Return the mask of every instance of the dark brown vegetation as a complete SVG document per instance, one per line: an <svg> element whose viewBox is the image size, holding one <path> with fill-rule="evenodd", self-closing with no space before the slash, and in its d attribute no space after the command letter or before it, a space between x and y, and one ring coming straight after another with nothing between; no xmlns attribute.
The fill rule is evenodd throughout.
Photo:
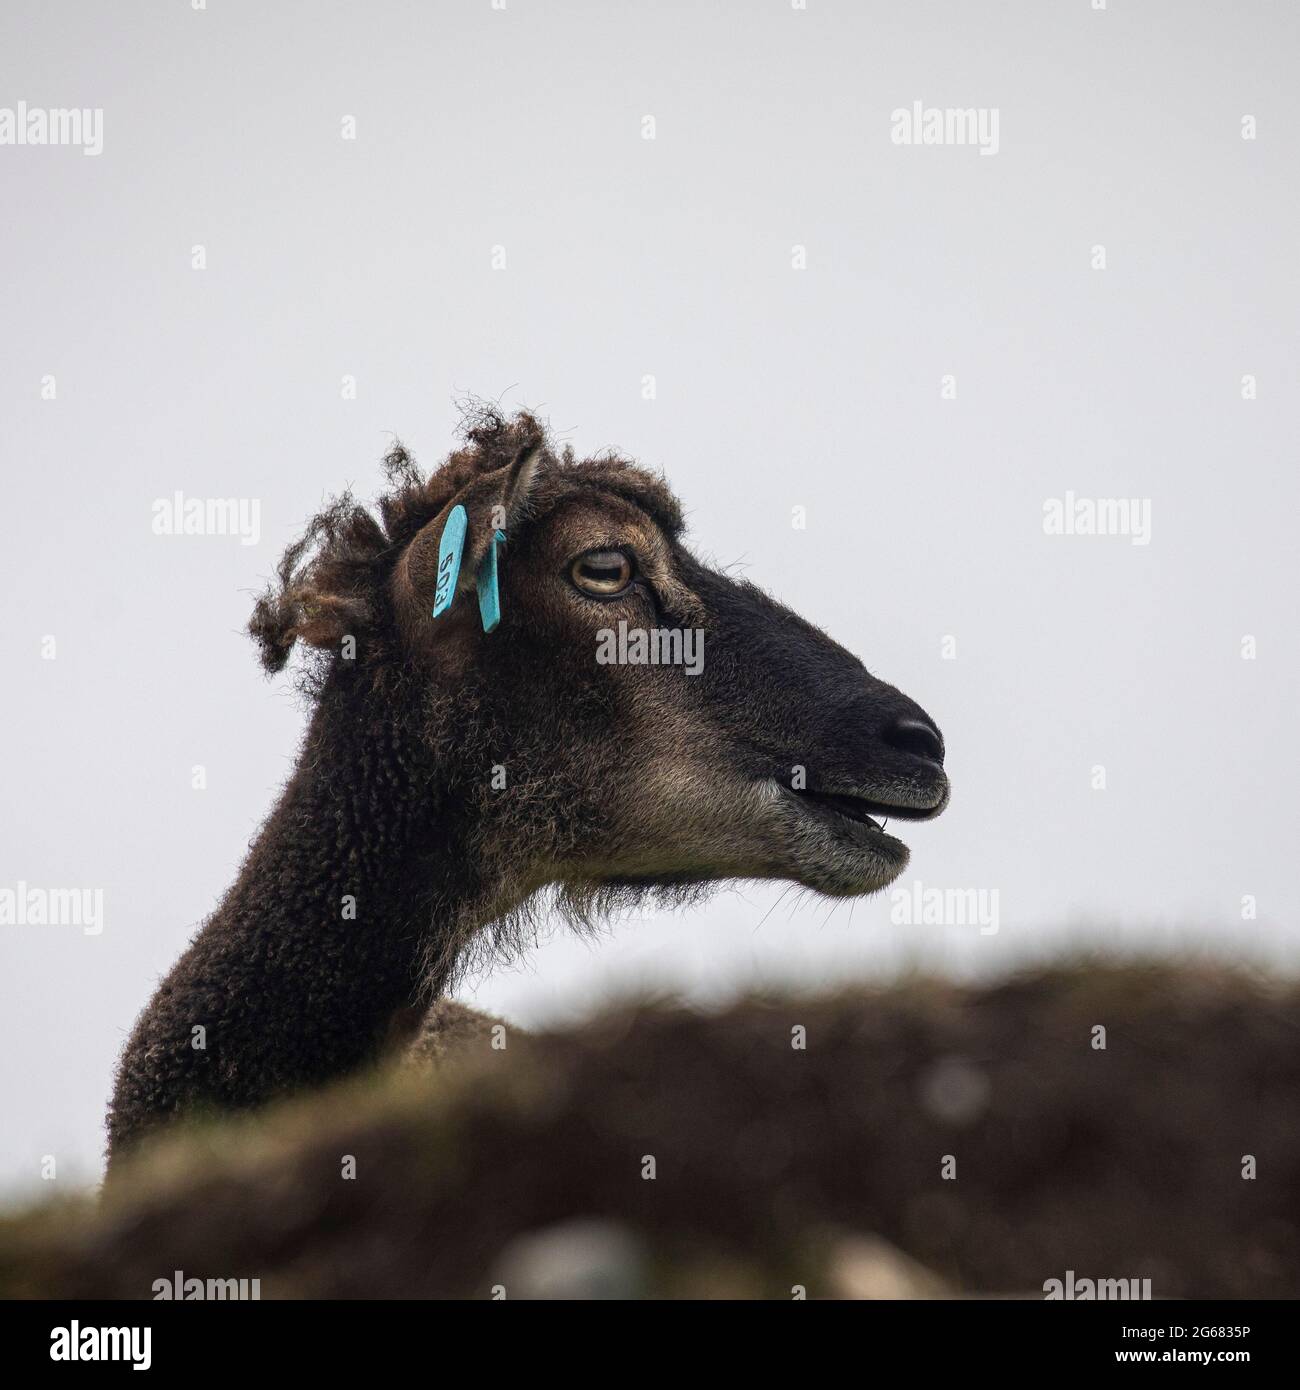
<svg viewBox="0 0 1300 1390"><path fill-rule="evenodd" d="M457 1019L443 1033L462 1042L435 1067L406 1064L250 1115L181 1128L141 1148L101 1202L35 1211L0 1224L0 1295L148 1297L160 1277L261 1278L262 1296L479 1297L503 1281L510 1296L523 1236L593 1228L614 1252L616 1290L648 1295L790 1296L796 1284L817 1298L846 1292L837 1254L853 1236L882 1237L958 1292L1041 1294L1051 1277L1151 1278L1154 1296L1300 1296L1300 990L1209 967L1075 965L975 990L927 981L824 998L753 999L713 1018L662 1006L619 1011L576 1031L530 1037L508 1029L504 1051ZM806 1028L806 1050L791 1047L795 1028ZM946 1154L955 1159L955 1179L940 1176Z"/></svg>

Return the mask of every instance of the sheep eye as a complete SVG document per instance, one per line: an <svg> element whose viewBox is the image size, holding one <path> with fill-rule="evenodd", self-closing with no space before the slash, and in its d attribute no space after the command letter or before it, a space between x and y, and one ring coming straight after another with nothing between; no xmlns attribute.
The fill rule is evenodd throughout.
<svg viewBox="0 0 1300 1390"><path fill-rule="evenodd" d="M579 557L573 561L570 572L572 580L577 588L586 593L605 597L619 594L630 585L632 577L632 566L627 556L620 551L594 551Z"/></svg>

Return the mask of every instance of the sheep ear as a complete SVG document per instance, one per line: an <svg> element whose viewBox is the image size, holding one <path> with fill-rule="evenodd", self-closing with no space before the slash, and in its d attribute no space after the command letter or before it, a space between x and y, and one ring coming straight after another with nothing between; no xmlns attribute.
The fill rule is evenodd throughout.
<svg viewBox="0 0 1300 1390"><path fill-rule="evenodd" d="M538 445L522 452L510 467L501 494L501 500L492 507L486 531L476 536L473 551L473 573L482 628L485 633L492 633L500 623L501 613L499 582L499 548L526 513L528 499L542 459L542 448ZM435 603L434 617L439 614Z"/></svg>
<svg viewBox="0 0 1300 1390"><path fill-rule="evenodd" d="M540 445L521 452L512 464L477 479L413 540L404 559L404 573L411 590L422 606L427 602L431 616L440 619L450 610L459 611L457 596L476 590L484 628L490 632L499 621L500 607L497 579L497 548L526 515L527 503L543 458Z"/></svg>
<svg viewBox="0 0 1300 1390"><path fill-rule="evenodd" d="M501 521L496 529L504 530L508 535L511 527L525 514L529 496L541 465L542 449L540 445L523 451L511 466L503 489L501 505L503 509Z"/></svg>

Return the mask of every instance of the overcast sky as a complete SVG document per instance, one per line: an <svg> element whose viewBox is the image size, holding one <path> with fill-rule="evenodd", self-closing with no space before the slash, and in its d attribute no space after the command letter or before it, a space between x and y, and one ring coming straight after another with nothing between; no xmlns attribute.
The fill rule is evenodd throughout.
<svg viewBox="0 0 1300 1390"><path fill-rule="evenodd" d="M367 3L58 4L8 0L0 12L0 110L77 107L103 113L78 146L0 144L0 414L3 689L0 885L103 889L103 928L0 924L0 1192L38 1186L43 1155L56 1155L60 1187L96 1178L112 1064L139 1010L225 888L290 767L304 716L285 681L265 681L243 631L254 593L323 496L349 483L368 495L394 432L430 467L451 448L460 390L536 407L581 454L614 446L667 473L689 510L694 545L803 612L931 711L947 735L954 801L940 822L907 830L914 861L900 887L983 889L998 930L892 922L889 896L839 906L753 886L679 915L623 924L599 945L555 936L520 968L478 980L465 996L526 1026L583 1014L618 992L657 986L710 1002L764 979L824 988L919 962L956 973L997 972L1074 945L1198 951L1291 963L1300 947L1294 892L1297 649L1295 548L1300 116L1297 10L1267 3L831 3ZM155 535L153 506L176 493L258 502L257 537ZM1108 501L1115 535L1050 534L1044 504ZM950 144L903 143L932 108ZM978 112L969 143L942 114Z"/></svg>

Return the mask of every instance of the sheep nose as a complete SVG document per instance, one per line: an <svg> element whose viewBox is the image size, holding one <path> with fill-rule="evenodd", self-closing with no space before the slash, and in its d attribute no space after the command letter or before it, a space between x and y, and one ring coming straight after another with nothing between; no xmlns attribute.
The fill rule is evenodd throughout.
<svg viewBox="0 0 1300 1390"><path fill-rule="evenodd" d="M912 717L901 717L885 729L883 735L884 741L892 747L902 752L934 763L942 767L945 751L943 739L938 729L930 722Z"/></svg>

